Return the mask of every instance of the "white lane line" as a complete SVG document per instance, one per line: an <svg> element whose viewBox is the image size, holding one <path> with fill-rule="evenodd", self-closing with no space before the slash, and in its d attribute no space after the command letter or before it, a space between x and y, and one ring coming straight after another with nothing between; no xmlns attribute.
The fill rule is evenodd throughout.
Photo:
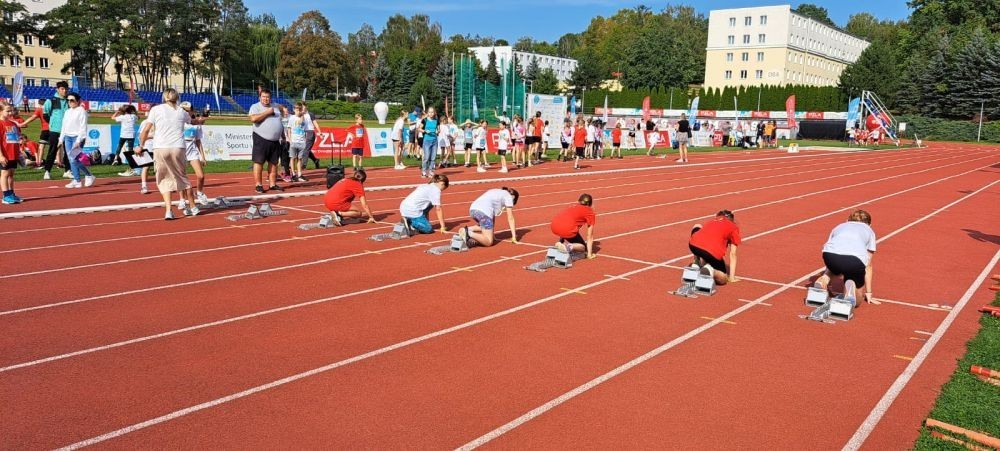
<svg viewBox="0 0 1000 451"><path fill-rule="evenodd" d="M222 404L290 383L304 378L323 373L340 367L480 324L524 310L570 295L571 291L562 291L551 296L460 324L449 328L443 329L333 363L325 366L293 375L220 398L185 408L88 439L68 445L62 449L77 449L102 442ZM686 335L694 336L719 324L756 304L747 304L711 321ZM681 256L664 262L619 274L618 277L627 277L687 258L689 256ZM980 189L898 230L903 230L981 191ZM616 279L610 278L604 278L573 289L579 291L602 285ZM764 296L758 298L757 302L762 302L786 290L783 286ZM822 268L818 268L804 275L799 282L806 280ZM671 347L684 341L677 338L666 345ZM891 233L878 241L883 241L896 234ZM655 356L650 354L656 350L646 354L646 360ZM546 411L561 403L550 405ZM493 438L476 445L480 446ZM505 257L497 261L507 261ZM486 435L495 433L498 429ZM503 431L511 430L514 426Z"/></svg>
<svg viewBox="0 0 1000 451"><path fill-rule="evenodd" d="M681 168L727 165L742 163L754 163L765 161L812 158L830 156L828 152L817 154L804 154L734 160L725 160L686 164L682 166L655 166L635 168L612 169L578 172L570 172L562 173L480 179L451 182L453 185L481 184L565 177L580 177L598 174L615 174L628 172L674 170ZM162 202L148 202L142 203L71 208L4 213L0 214L0 220L4 219L51 216L58 215L115 211L162 207ZM326 190L310 191L278 194L274 195L234 196L229 198L233 200L260 201L276 201L289 198L319 196L325 194ZM412 189L424 183L407 184L373 187L365 191L381 191L399 189ZM895 152L905 152L908 150L901 150Z"/></svg>
<svg viewBox="0 0 1000 451"><path fill-rule="evenodd" d="M728 312L706 324L668 342L577 387L531 410L509 422L463 445L459 450L471 450L479 447L522 425L587 391L637 366L743 312L787 290L787 287L779 287L753 301ZM995 181L958 199L892 232L877 240L878 244L896 235L985 190L999 181ZM824 268L820 267L805 274L790 284L797 285L807 280ZM1000 256L999 250L980 278L985 279L986 275ZM949 319L958 313L953 310L945 320L950 325ZM970 292L975 290L970 286ZM968 300L963 296L963 302ZM980 279L975 286L982 282ZM967 292L967 297L972 295Z"/></svg>
<svg viewBox="0 0 1000 451"><path fill-rule="evenodd" d="M963 309L974 294L988 277L992 269L1000 260L1000 250L998 250L990 261L960 299L952 310L941 323L916 355L888 389L852 436L844 446L843 450L854 451L861 447L901 392L906 386Z"/></svg>

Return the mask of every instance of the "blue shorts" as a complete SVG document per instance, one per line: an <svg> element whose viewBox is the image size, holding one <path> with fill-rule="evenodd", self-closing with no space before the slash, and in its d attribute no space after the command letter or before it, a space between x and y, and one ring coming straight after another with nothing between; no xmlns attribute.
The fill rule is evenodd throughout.
<svg viewBox="0 0 1000 451"><path fill-rule="evenodd" d="M433 228L428 217L429 211L434 208L432 205L425 209L423 215L418 217L412 218L409 217L405 218L409 223L411 228L421 234L428 234L433 233Z"/></svg>
<svg viewBox="0 0 1000 451"><path fill-rule="evenodd" d="M363 156L363 149L361 148L352 148L351 151L352 156Z"/></svg>
<svg viewBox="0 0 1000 451"><path fill-rule="evenodd" d="M470 210L470 216L479 224L482 229L493 230L494 228L494 218L478 210Z"/></svg>

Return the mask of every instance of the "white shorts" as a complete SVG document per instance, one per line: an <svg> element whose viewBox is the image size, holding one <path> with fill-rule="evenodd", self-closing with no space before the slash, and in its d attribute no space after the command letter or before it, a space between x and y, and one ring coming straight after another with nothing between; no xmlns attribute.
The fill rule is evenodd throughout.
<svg viewBox="0 0 1000 451"><path fill-rule="evenodd" d="M201 156L199 151L198 151L197 147L190 143L186 147L186 161L193 161L200 160Z"/></svg>

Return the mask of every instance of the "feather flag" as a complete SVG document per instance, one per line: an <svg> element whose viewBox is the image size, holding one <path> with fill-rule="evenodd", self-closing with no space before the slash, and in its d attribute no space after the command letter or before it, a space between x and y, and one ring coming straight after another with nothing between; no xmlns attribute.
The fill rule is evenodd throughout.
<svg viewBox="0 0 1000 451"><path fill-rule="evenodd" d="M608 122L608 96L606 95L604 100L603 115L602 123L606 125Z"/></svg>
<svg viewBox="0 0 1000 451"><path fill-rule="evenodd" d="M786 101L786 112L788 120L788 127L793 129L797 127L797 122L795 118L795 95L790 95Z"/></svg>
<svg viewBox="0 0 1000 451"><path fill-rule="evenodd" d="M304 88L302 92L301 100L304 102L306 101L306 98L307 88Z"/></svg>
<svg viewBox="0 0 1000 451"><path fill-rule="evenodd" d="M646 96L643 100L642 105L642 119L644 122L651 120L650 109L650 97Z"/></svg>
<svg viewBox="0 0 1000 451"><path fill-rule="evenodd" d="M697 117L698 107L700 99L700 97L695 97L691 104L690 110L688 115L689 119L693 120Z"/></svg>
<svg viewBox="0 0 1000 451"><path fill-rule="evenodd" d="M13 89L11 101L11 104L15 106L15 108L22 103L23 94L24 88L24 77L23 72L19 71L14 75L13 82Z"/></svg>
<svg viewBox="0 0 1000 451"><path fill-rule="evenodd" d="M472 115L474 119L478 120L479 116L479 113L477 104L477 100L475 95L473 95L472 100Z"/></svg>
<svg viewBox="0 0 1000 451"><path fill-rule="evenodd" d="M216 86L214 91L214 95L217 108L217 111L221 111L221 106L219 88L220 87Z"/></svg>

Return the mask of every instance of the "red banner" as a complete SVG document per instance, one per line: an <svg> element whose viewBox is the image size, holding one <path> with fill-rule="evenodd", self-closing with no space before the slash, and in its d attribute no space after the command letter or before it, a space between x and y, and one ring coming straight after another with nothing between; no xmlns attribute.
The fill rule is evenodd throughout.
<svg viewBox="0 0 1000 451"><path fill-rule="evenodd" d="M646 96L643 100L642 105L642 115L643 121L648 121L650 118L650 97Z"/></svg>
<svg viewBox="0 0 1000 451"><path fill-rule="evenodd" d="M703 117L714 118L717 116L717 112L714 110L698 110L697 116L699 117Z"/></svg>
<svg viewBox="0 0 1000 451"><path fill-rule="evenodd" d="M724 135L722 130L715 130L712 136L712 140L714 148L715 147L719 147L723 146L723 139Z"/></svg>
<svg viewBox="0 0 1000 451"><path fill-rule="evenodd" d="M765 119L770 118L770 112L768 111L752 111L751 114L751 118L756 118Z"/></svg>
<svg viewBox="0 0 1000 451"><path fill-rule="evenodd" d="M789 128L797 128L797 122L795 118L795 95L790 95L786 101L786 110L788 125Z"/></svg>
<svg viewBox="0 0 1000 451"><path fill-rule="evenodd" d="M824 113L822 112L807 112L806 115L806 119L815 120L820 120L824 119Z"/></svg>

